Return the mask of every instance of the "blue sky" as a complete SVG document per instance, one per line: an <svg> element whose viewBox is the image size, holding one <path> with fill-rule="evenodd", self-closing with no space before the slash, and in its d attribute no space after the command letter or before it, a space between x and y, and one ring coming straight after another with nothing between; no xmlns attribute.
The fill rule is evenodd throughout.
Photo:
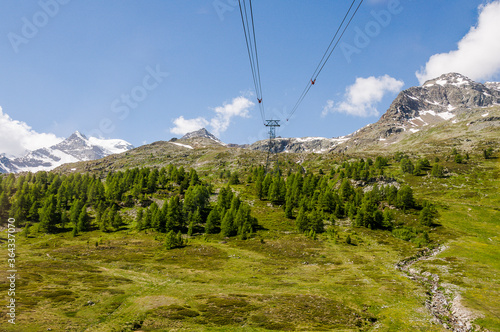
<svg viewBox="0 0 500 332"><path fill-rule="evenodd" d="M117 0L49 0L27 1L1 1L0 7L0 153L19 154L21 150L55 142L77 130L88 135L125 139L135 146L181 136L184 131L203 124L227 143L250 143L266 136L257 105L237 2L233 0L151 0L147 1ZM345 135L379 119L400 90L419 84L420 80L450 71L459 71L478 81L500 80L500 51L497 46L500 33L500 1L461 0L418 1L414 0L365 0L338 47L293 118L277 131L283 137L321 136L332 137ZM253 0L253 6L263 91L267 118L284 119L295 103L314 70L346 11L351 1ZM388 14L382 23L375 18L383 12ZM477 61L477 52L492 56ZM357 53L345 54L356 47ZM371 35L363 39L360 33Z"/></svg>

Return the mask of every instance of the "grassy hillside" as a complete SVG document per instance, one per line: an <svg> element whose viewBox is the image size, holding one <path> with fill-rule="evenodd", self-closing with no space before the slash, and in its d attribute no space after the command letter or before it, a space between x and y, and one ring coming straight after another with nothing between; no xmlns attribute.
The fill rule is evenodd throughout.
<svg viewBox="0 0 500 332"><path fill-rule="evenodd" d="M128 214L135 215L135 207L122 210L126 224L117 231L104 233L96 229L73 238L70 231L56 234L31 233L27 238L20 233L16 236L18 278L16 282L17 314L16 326L1 321L1 331L169 331L253 331L286 330L319 331L331 330L354 331L444 331L443 325L435 320L424 304L429 299L427 286L411 279L395 268L397 262L422 250L415 243L396 238L389 230L354 227L350 218L337 218L332 231L310 237L298 232L293 219L285 218L283 209L257 197L255 185L246 181L250 166L263 163L265 154L246 150L209 147L189 150L164 141L122 155L61 168L60 172L101 172L137 166L160 167L171 163L193 167L217 190L226 185L225 170L238 171L242 183L231 187L252 209L252 215L258 219L260 229L247 240L215 234L193 233L185 247L169 250L164 248L164 234L149 230L137 230ZM500 237L500 187L498 159L485 160L478 152L463 163L455 163L452 156L441 154L439 163L447 170L443 178L430 177L430 168L417 175L403 174L397 161L391 160L384 177L412 186L417 202L430 201L437 207L438 216L429 230L430 246L444 245L445 249L435 257L415 263L412 268L439 275L444 292L456 302L453 308L464 307L478 329L500 331ZM335 155L291 154L280 157L283 169L300 169L299 165L316 174L329 172L351 157ZM415 227L419 216L418 209L396 213L396 224ZM4 303L8 299L5 260L0 275L0 293ZM1 251L7 253L6 232L1 232ZM1 314L4 318L8 310L2 306Z"/></svg>

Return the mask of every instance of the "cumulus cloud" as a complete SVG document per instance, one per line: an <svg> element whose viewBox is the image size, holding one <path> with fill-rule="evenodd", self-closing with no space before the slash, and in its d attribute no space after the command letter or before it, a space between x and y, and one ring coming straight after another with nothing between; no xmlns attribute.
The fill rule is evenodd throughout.
<svg viewBox="0 0 500 332"><path fill-rule="evenodd" d="M189 132L195 131L200 129L204 127L209 123L205 118L201 117L196 118L192 119L186 119L182 116L181 116L172 121L174 122L175 127L171 128L170 132L174 134L183 135Z"/></svg>
<svg viewBox="0 0 500 332"><path fill-rule="evenodd" d="M230 122L233 117L239 117L248 118L249 108L255 104L245 97L239 96L241 97L234 98L231 103L224 103L223 106L217 107L213 110L216 112L216 116L210 120L210 125L213 132L216 136L225 131L226 131L229 126Z"/></svg>
<svg viewBox="0 0 500 332"><path fill-rule="evenodd" d="M486 80L491 78L500 73L500 44L498 41L500 37L500 1L498 0L479 7L479 16L477 26L471 28L458 44L458 49L446 53L436 54L432 56L421 70L416 72L416 75L421 84L430 79L436 78L445 73L456 72L463 74L474 80Z"/></svg>
<svg viewBox="0 0 500 332"><path fill-rule="evenodd" d="M396 93L400 91L404 84L404 82L391 77L387 75L383 76L377 77L372 76L367 78L357 78L354 84L346 88L346 90L343 101L336 103L332 100L328 100L323 110L322 115L324 116L330 113L336 112L363 117L376 116L380 114L376 108L376 104L380 102L387 93Z"/></svg>
<svg viewBox="0 0 500 332"><path fill-rule="evenodd" d="M230 103L225 103L221 106L212 109L215 113L213 117L208 120L204 117L200 117L192 119L186 119L182 116L179 117L173 120L174 127L169 129L171 133L181 135L209 126L212 133L217 136L227 130L231 122L232 118L236 117L249 118L249 109L255 104L248 99L242 96L234 98Z"/></svg>
<svg viewBox="0 0 500 332"><path fill-rule="evenodd" d="M51 133L39 133L35 131L27 124L25 122L14 120L7 114L3 112L2 108L0 106L0 153L3 153L9 156L13 156L17 157L21 156L29 150L35 150L44 147L49 147L62 141L64 138L59 138L55 135Z"/></svg>

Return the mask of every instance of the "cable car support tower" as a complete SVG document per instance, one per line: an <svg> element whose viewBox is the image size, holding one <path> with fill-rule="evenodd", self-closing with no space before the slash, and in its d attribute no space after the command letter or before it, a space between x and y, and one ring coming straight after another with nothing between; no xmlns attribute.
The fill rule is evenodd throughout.
<svg viewBox="0 0 500 332"><path fill-rule="evenodd" d="M278 147L275 140L276 136L276 128L280 127L280 120L266 120L265 126L269 128L269 137L268 150L266 160L266 173L267 173L271 159L272 156L275 155L277 156L278 151ZM278 163L276 167L279 167ZM276 161L278 161L277 159L276 157Z"/></svg>

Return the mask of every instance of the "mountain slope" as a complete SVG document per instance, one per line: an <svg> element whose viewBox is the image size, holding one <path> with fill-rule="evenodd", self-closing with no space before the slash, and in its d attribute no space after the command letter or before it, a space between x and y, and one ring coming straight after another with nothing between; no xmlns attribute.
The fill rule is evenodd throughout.
<svg viewBox="0 0 500 332"><path fill-rule="evenodd" d="M112 154L124 152L134 148L131 144L123 140L117 139L113 139L109 140L93 138L88 138L77 131L63 141L57 144L47 148L42 148L29 152L22 157L10 159L4 156L0 159L0 173L15 173L27 171L34 172L44 170L44 171L51 170L63 164L76 162L93 160L102 158Z"/></svg>

